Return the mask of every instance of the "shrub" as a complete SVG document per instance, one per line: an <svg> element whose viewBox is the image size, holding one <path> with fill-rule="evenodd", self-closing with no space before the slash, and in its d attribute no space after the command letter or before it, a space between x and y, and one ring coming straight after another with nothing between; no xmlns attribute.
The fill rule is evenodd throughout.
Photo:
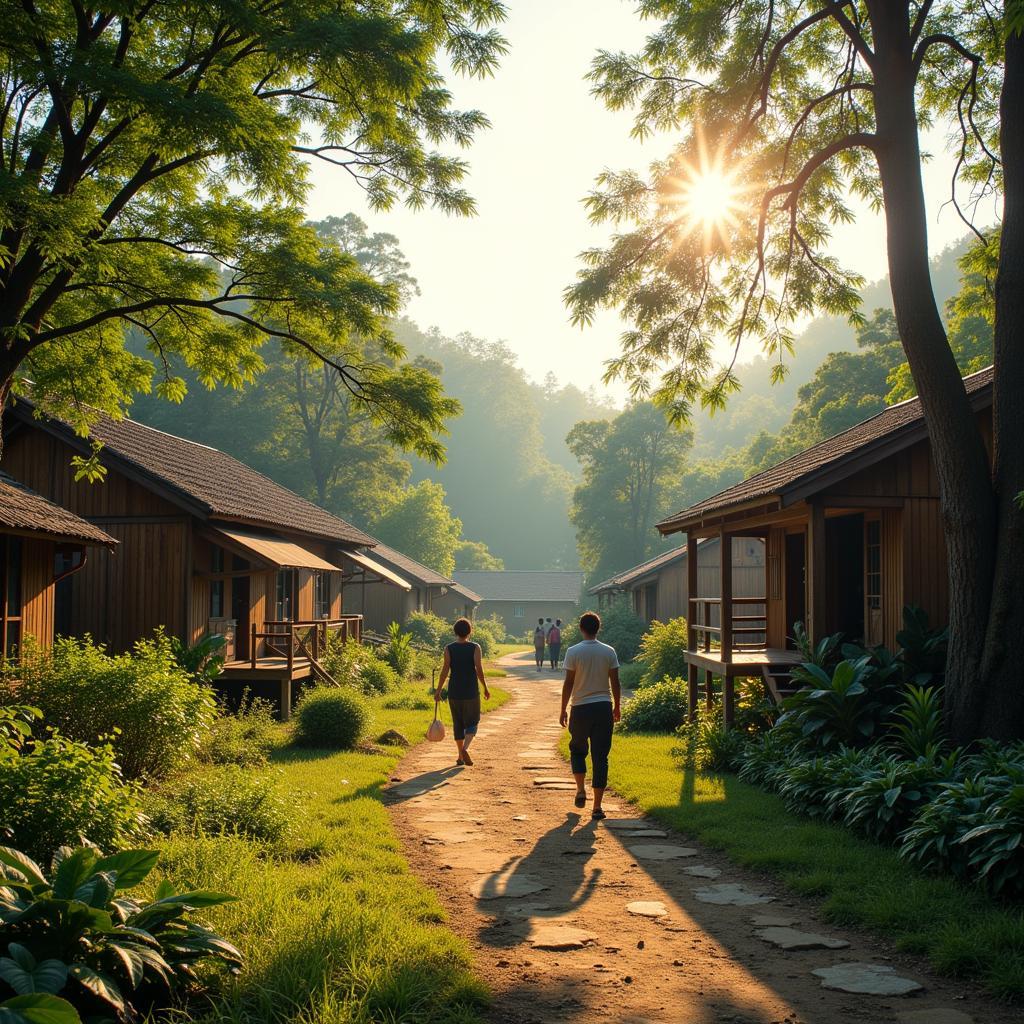
<svg viewBox="0 0 1024 1024"><path fill-rule="evenodd" d="M236 764L213 767L178 777L165 783L147 797L146 806L153 826L163 833L180 832L195 835L240 835L253 840L274 843L286 837L290 830L290 820L287 806L279 794L276 775L247 771Z"/></svg>
<svg viewBox="0 0 1024 1024"><path fill-rule="evenodd" d="M105 851L115 850L139 838L145 832L137 786L124 783L111 744L103 742L94 747L68 739L53 731L46 738L33 737L29 723L35 716L30 708L15 719L11 714L21 709L7 709L6 721L20 721L23 727L0 734L0 836L37 859L48 860L59 847L87 839Z"/></svg>
<svg viewBox="0 0 1024 1024"><path fill-rule="evenodd" d="M895 717L899 720L894 727L898 746L903 754L912 758L933 759L940 754L945 744L940 694L935 687L921 687L911 684L907 687L904 703L895 710Z"/></svg>
<svg viewBox="0 0 1024 1024"><path fill-rule="evenodd" d="M400 678L392 666L368 647L351 638L343 642L339 637L328 640L321 663L333 680L341 687L350 687L366 694L377 694L389 692L400 684Z"/></svg>
<svg viewBox="0 0 1024 1024"><path fill-rule="evenodd" d="M198 752L199 760L212 764L235 764L251 767L265 764L271 751L279 742L280 730L274 716L273 706L270 702L253 698L245 690L238 710L234 712L223 709L204 738Z"/></svg>
<svg viewBox="0 0 1024 1024"><path fill-rule="evenodd" d="M302 745L335 749L353 749L368 730L370 723L370 712L364 700L350 690L327 687L311 687L304 692L298 704L295 740Z"/></svg>
<svg viewBox="0 0 1024 1024"><path fill-rule="evenodd" d="M481 651L481 657L486 658L491 656L496 646L494 639L486 629L480 630L474 626L470 640L479 644Z"/></svg>
<svg viewBox="0 0 1024 1024"><path fill-rule="evenodd" d="M504 620L496 614L492 614L490 617L474 620L474 634L484 631L489 637L494 645L505 643L508 638Z"/></svg>
<svg viewBox="0 0 1024 1024"><path fill-rule="evenodd" d="M52 877L48 879L38 864L17 849L0 847L0 884L8 895L0 904L0 949L10 957L0 976L0 999L13 992L58 995L69 1002L83 1020L138 1019L172 1006L178 992L193 982L195 966L207 961L237 970L243 961L238 949L204 925L189 918L193 911L229 902L233 897L210 890L176 893L167 881L156 888L154 902L143 903L126 894L148 876L159 858L155 850L131 850L104 858L92 847L62 848L54 858Z"/></svg>
<svg viewBox="0 0 1024 1024"><path fill-rule="evenodd" d="M628 701L623 709L621 722L623 730L631 732L651 732L672 733L683 723L688 711L687 683L680 679L670 679L641 689Z"/></svg>
<svg viewBox="0 0 1024 1024"><path fill-rule="evenodd" d="M408 618L406 624L406 630L413 636L413 642L436 652L440 652L448 641L451 633L450 626L444 619L430 612L412 612Z"/></svg>
<svg viewBox="0 0 1024 1024"><path fill-rule="evenodd" d="M389 710L409 710L428 711L434 706L434 700L430 695L406 692L399 695L389 698L383 702L383 708Z"/></svg>
<svg viewBox="0 0 1024 1024"><path fill-rule="evenodd" d="M677 731L681 742L673 751L674 755L681 760L684 766L706 771L721 772L735 772L740 765L748 740L742 731L735 728L725 728L720 706L709 709L698 710L697 720L693 722L684 722Z"/></svg>
<svg viewBox="0 0 1024 1024"><path fill-rule="evenodd" d="M644 666L637 662L621 665L619 673L620 683L623 689L634 690L638 689L645 685L645 681Z"/></svg>
<svg viewBox="0 0 1024 1024"><path fill-rule="evenodd" d="M436 654L424 651L416 651L410 674L410 678L415 681L430 680L435 671L439 671L440 657Z"/></svg>
<svg viewBox="0 0 1024 1024"><path fill-rule="evenodd" d="M891 841L908 826L917 813L936 795L941 777L941 770L934 762L922 760L910 762L888 757L878 773L849 789L842 798L843 818L846 824L874 839L881 841Z"/></svg>
<svg viewBox="0 0 1024 1024"><path fill-rule="evenodd" d="M388 628L388 642L382 650L382 657L401 678L408 678L414 662L415 652L412 642L412 633L403 632L398 622L392 622Z"/></svg>
<svg viewBox="0 0 1024 1024"><path fill-rule="evenodd" d="M227 642L226 637L220 634L211 634L207 633L195 645L187 645L177 638L171 638L171 650L178 665L198 682L210 682L220 674L225 661L224 652Z"/></svg>
<svg viewBox="0 0 1024 1024"><path fill-rule="evenodd" d="M401 683L400 677L394 668L385 661L377 657L370 651L358 667L358 675L359 689L366 694L383 694L395 690Z"/></svg>
<svg viewBox="0 0 1024 1024"><path fill-rule="evenodd" d="M643 664L644 672L644 685L667 678L687 678L687 668L685 654L687 647L687 624L685 618L679 617L664 623L653 621L642 638L637 652L637 661Z"/></svg>
<svg viewBox="0 0 1024 1024"><path fill-rule="evenodd" d="M159 630L152 639L138 641L130 654L108 655L103 647L92 644L91 638L58 638L49 651L28 647L12 680L20 699L41 709L46 722L71 739L92 744L108 736L126 778L163 777L184 766L192 758L216 716L216 703L211 689L193 680L176 662L169 639Z"/></svg>

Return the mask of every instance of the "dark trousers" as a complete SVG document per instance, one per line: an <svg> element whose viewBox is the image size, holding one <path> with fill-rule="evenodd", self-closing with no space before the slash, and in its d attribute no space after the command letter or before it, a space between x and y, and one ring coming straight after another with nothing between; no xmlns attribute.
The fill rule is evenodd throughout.
<svg viewBox="0 0 1024 1024"><path fill-rule="evenodd" d="M544 662L544 646L535 646L535 653L536 663L538 667L542 666Z"/></svg>
<svg viewBox="0 0 1024 1024"><path fill-rule="evenodd" d="M561 643L554 643L549 645L550 660L552 669L556 669L559 663Z"/></svg>
<svg viewBox="0 0 1024 1024"><path fill-rule="evenodd" d="M613 729L613 706L611 701L602 701L573 707L570 712L569 721L570 742L569 746L572 772L576 774L585 773L588 748L592 761L592 784L594 788L603 789L607 787L609 754L611 749Z"/></svg>

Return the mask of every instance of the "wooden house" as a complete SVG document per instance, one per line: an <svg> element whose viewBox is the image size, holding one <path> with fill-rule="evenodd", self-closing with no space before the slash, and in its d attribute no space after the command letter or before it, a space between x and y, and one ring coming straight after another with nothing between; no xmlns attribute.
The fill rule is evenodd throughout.
<svg viewBox="0 0 1024 1024"><path fill-rule="evenodd" d="M531 631L539 618L561 618L564 622L569 620L575 612L582 595L584 577L582 572L511 570L492 571L478 570L456 570L453 575L456 582L472 591L481 598L476 613L484 618L496 614L503 620L508 633L520 637Z"/></svg>
<svg viewBox="0 0 1024 1024"><path fill-rule="evenodd" d="M915 398L894 406L661 522L662 534L687 533L688 573L689 672L691 709L696 707L698 672L724 677L725 718L732 717L732 678L738 676L762 675L777 696L788 666L799 660L793 640L793 623L803 622L813 640L838 632L851 639L894 647L905 605L922 607L935 625L946 621L948 608L947 561L936 476L920 402ZM736 596L732 559L721 560L719 592L713 597L699 590L696 555L700 538L760 538L765 544L763 615L753 610L758 599ZM965 377L964 383L985 435L991 437L992 368ZM708 613L720 608L721 622L715 626Z"/></svg>
<svg viewBox="0 0 1024 1024"><path fill-rule="evenodd" d="M190 644L212 631L229 637L223 681L249 684L266 683L280 695L282 716L288 717L293 684L319 672L319 654L329 633L360 636L361 618L343 611L344 555L373 546L372 538L221 451L130 421L100 416L92 430L106 474L103 482L76 481L71 459L91 453L89 442L60 420L34 417L31 403L19 400L4 418L4 467L32 488L93 524L118 542L118 557L88 562L59 596L56 615L73 635L89 634L114 650L122 650L159 627Z"/></svg>
<svg viewBox="0 0 1024 1024"><path fill-rule="evenodd" d="M392 621L404 624L412 612L430 612L452 582L449 578L399 551L371 538L372 551L346 552L345 561L358 568L358 556L371 559L379 568L368 573L353 572L345 576L345 599L347 607L362 616L366 630L378 635L385 633Z"/></svg>
<svg viewBox="0 0 1024 1024"><path fill-rule="evenodd" d="M473 620L477 608L483 599L467 586L456 581L452 581L448 586L443 594L434 601L433 612L451 622L461 617Z"/></svg>
<svg viewBox="0 0 1024 1024"><path fill-rule="evenodd" d="M81 571L88 561L91 549L100 549L99 554L106 557L118 544L108 533L33 491L4 472L0 472L0 662L16 658L26 637L32 636L42 646L50 646L57 630L56 609L58 589L70 584L72 574Z"/></svg>
<svg viewBox="0 0 1024 1024"><path fill-rule="evenodd" d="M684 545L663 552L590 588L589 593L597 597L600 608L625 595L636 614L648 624L656 620L664 622L687 614L688 550ZM763 596L764 541L759 538L733 538L733 594L744 597ZM720 545L717 536L701 540L698 546L698 593L719 597L720 567ZM712 609L712 624L717 624L717 609Z"/></svg>

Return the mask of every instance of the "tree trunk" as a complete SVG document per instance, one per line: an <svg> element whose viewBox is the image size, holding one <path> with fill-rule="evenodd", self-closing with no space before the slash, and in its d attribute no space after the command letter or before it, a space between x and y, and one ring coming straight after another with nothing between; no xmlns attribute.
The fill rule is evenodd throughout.
<svg viewBox="0 0 1024 1024"><path fill-rule="evenodd" d="M995 559L995 509L989 458L936 305L929 270L926 220L907 9L905 4L877 3L871 5L875 47L875 101L877 124L877 157L882 184L887 230L887 251L894 310L903 346L922 406L938 480L949 566L950 636L945 702L949 730L958 742L979 736L985 696L978 684L985 645Z"/></svg>
<svg viewBox="0 0 1024 1024"><path fill-rule="evenodd" d="M1013 34L1005 43L1005 72L1001 104L1001 148L1004 200L999 264L996 285L996 308L994 350L993 463L997 522L995 572L979 684L986 698L980 724L983 735L1007 739L1024 735L1024 694L1019 663L1019 647L1024 638L1024 516L1015 499L1024 489L1024 338L1024 127L1024 38Z"/></svg>

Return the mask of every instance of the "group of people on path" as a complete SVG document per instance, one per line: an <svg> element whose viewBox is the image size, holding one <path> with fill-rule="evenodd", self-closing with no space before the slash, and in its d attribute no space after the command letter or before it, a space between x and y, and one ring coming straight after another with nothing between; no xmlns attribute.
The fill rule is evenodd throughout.
<svg viewBox="0 0 1024 1024"><path fill-rule="evenodd" d="M538 672L542 671L545 663L545 646L547 649L551 670L557 670L560 661L562 620L558 619L553 620L549 618L539 618L533 634L536 664Z"/></svg>
<svg viewBox="0 0 1024 1024"><path fill-rule="evenodd" d="M583 640L569 647L565 655L565 677L562 685L559 724L569 730L571 771L576 784L575 807L586 808L588 798L585 785L588 754L592 764L592 819L599 820L606 817L601 805L607 782L614 724L620 720L621 692L617 654L613 647L598 640L602 622L596 612L587 612L580 617L579 628ZM435 692L435 705L441 701L446 681L459 766L473 766L468 749L477 732L481 715L480 689L485 699L491 698L484 673L480 646L471 640L472 624L467 618L461 618L452 626L457 639L445 648L443 665ZM560 646L561 620L556 620L557 636L556 644ZM552 666L557 665L558 653L556 649ZM545 625L541 619L538 630Z"/></svg>

